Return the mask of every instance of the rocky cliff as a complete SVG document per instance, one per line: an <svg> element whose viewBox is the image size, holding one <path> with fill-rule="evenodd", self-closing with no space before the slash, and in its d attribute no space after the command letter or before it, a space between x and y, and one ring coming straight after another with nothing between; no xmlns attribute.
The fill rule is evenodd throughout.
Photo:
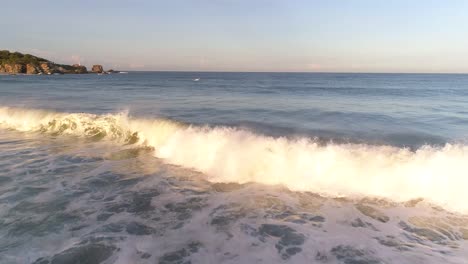
<svg viewBox="0 0 468 264"><path fill-rule="evenodd" d="M102 65L93 65L92 70L92 72L97 73L103 73L104 71Z"/></svg>
<svg viewBox="0 0 468 264"><path fill-rule="evenodd" d="M77 64L71 65L67 65L57 64L42 58L38 57L28 54L24 54L17 52L10 52L6 50L0 50L0 74L52 74L56 73L63 74L81 74L88 73L86 67Z"/></svg>

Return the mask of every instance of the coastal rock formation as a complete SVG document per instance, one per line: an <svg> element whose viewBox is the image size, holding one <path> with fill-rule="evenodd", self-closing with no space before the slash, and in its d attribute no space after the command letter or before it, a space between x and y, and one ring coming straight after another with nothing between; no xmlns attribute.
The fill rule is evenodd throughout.
<svg viewBox="0 0 468 264"><path fill-rule="evenodd" d="M52 72L51 68L49 64L50 63L44 63L40 64L40 67L43 73L47 74L51 74Z"/></svg>
<svg viewBox="0 0 468 264"><path fill-rule="evenodd" d="M26 69L25 65L21 64L4 64L2 68L1 67L0 72L4 73L15 74L22 73L26 73Z"/></svg>
<svg viewBox="0 0 468 264"><path fill-rule="evenodd" d="M25 65L21 64L14 64L14 66L13 67L15 72L18 73L24 73L26 72L26 68Z"/></svg>
<svg viewBox="0 0 468 264"><path fill-rule="evenodd" d="M93 73L103 73L104 71L102 65L93 65L92 70Z"/></svg>
<svg viewBox="0 0 468 264"><path fill-rule="evenodd" d="M12 65L6 64L4 66L3 64L6 73L13 73L11 74L15 73L13 71L13 67L10 66Z"/></svg>
<svg viewBox="0 0 468 264"><path fill-rule="evenodd" d="M26 67L26 74L38 74L39 71L38 71L37 67L31 64L27 64Z"/></svg>
<svg viewBox="0 0 468 264"><path fill-rule="evenodd" d="M54 63L45 59L28 54L24 54L17 52L12 52L5 50L0 50L0 73L11 74L52 74L56 73L63 74L81 74L88 73L86 67L78 64L71 65L59 64ZM98 72L103 72L102 66L98 65L100 69L98 67Z"/></svg>
<svg viewBox="0 0 468 264"><path fill-rule="evenodd" d="M78 74L81 74L88 73L87 68L84 66L77 64L72 65L72 67L75 68L74 72Z"/></svg>

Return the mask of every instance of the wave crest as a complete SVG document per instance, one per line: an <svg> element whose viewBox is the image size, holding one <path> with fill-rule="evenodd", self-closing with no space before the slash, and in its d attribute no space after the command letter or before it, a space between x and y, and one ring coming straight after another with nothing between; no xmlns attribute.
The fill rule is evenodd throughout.
<svg viewBox="0 0 468 264"><path fill-rule="evenodd" d="M36 131L57 134L70 134L100 139L106 138L119 142L139 144L153 147L155 156L164 159L169 163L191 168L205 173L212 182L256 182L268 184L282 184L293 190L314 192L334 196L373 196L387 198L398 201L422 198L451 210L468 213L468 193L465 188L468 184L468 146L459 144L447 144L442 147L423 146L415 151L389 146L378 146L362 144L320 144L313 139L305 138L294 139L269 137L257 134L250 131L226 127L191 126L164 119L145 120L129 118L126 113L102 115L97 115L82 113L57 113L45 111L3 107L0 111L0 127L23 131Z"/></svg>

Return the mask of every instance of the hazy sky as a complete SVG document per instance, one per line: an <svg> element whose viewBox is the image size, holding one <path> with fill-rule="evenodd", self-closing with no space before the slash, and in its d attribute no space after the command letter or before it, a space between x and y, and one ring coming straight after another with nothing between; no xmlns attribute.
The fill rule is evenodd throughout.
<svg viewBox="0 0 468 264"><path fill-rule="evenodd" d="M18 1L3 1L0 5L0 48L36 54L62 63L75 63L79 61L86 66L96 63L104 64L105 68L132 70L289 71L389 72L468 72L468 1L464 0L239 0L126 0L83 0L37 1L22 0Z"/></svg>

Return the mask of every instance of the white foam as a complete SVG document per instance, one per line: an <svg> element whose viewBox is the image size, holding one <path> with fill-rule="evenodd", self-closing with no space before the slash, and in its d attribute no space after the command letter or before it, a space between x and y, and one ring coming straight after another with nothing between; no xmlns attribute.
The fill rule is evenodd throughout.
<svg viewBox="0 0 468 264"><path fill-rule="evenodd" d="M0 125L5 128L11 128L23 131L38 131L89 136L102 135L119 142L126 142L133 133L138 132L139 143L155 148L155 156L164 159L169 163L195 169L206 174L212 182L256 182L268 184L282 184L293 190L310 191L332 196L377 196L402 201L421 197L448 209L464 213L468 212L468 193L465 188L468 184L468 146L448 144L442 147L424 146L415 151L389 146L377 146L361 144L333 144L321 145L309 138L290 139L268 137L249 131L225 127L216 127L190 126L163 119L146 120L129 118L125 113L104 115L98 115L79 113L56 113L44 111L2 107L0 111Z"/></svg>

